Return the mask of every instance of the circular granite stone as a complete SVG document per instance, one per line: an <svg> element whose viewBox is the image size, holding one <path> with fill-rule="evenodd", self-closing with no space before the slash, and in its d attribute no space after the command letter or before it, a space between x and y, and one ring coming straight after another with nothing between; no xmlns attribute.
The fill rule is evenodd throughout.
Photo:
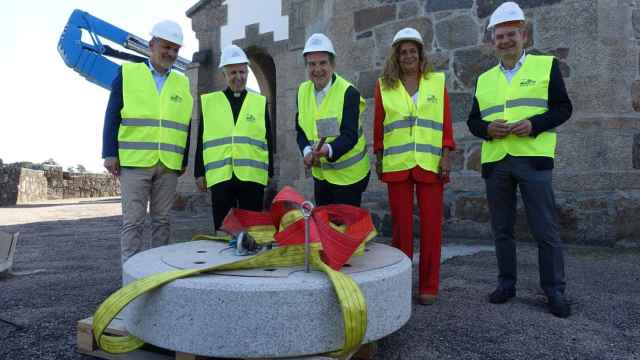
<svg viewBox="0 0 640 360"><path fill-rule="evenodd" d="M127 329L133 335L151 344L164 348L197 355L234 358L289 357L325 353L339 349L343 342L343 323L340 308L333 287L324 273L316 271L305 273L300 266L286 269L260 269L237 271L206 275L177 280L140 297L127 306L123 315ZM399 329L408 321L411 311L411 261L394 247L373 243L368 245L364 256L354 256L343 269L359 285L365 297L368 311L368 324L364 342L377 340ZM221 243L210 241L195 241L165 246L141 252L128 260L123 267L123 280L125 284L161 271L208 266L242 259Z"/></svg>

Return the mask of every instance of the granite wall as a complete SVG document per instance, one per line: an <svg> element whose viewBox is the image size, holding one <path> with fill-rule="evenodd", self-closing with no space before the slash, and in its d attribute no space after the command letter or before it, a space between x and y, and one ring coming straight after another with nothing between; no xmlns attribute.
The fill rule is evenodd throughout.
<svg viewBox="0 0 640 360"><path fill-rule="evenodd" d="M301 52L307 37L314 32L324 32L333 40L337 53L337 71L357 86L368 102L364 116L367 140L372 140L373 88L388 53L391 40L397 30L409 26L418 29L424 37L429 57L437 70L445 72L454 118L454 132L458 147L454 154L454 171L445 195L445 238L489 238L491 234L483 181L479 172L480 141L470 134L465 123L471 105L474 86L478 75L496 64L485 29L491 13L503 0L282 0L282 13L289 18L289 38L274 42L272 33L260 33L257 24L246 27L245 37L234 42L247 50L257 73L272 75L262 77L271 87L272 117L276 131L276 185L292 185L311 197L312 181L305 177L295 138L294 117L297 86L306 76ZM640 0L520 0L527 17L530 36L529 52L551 54L558 58L574 108L573 118L558 129L558 144L554 179L563 238L572 243L615 245L640 245L640 119L640 78L639 74L640 30ZM201 0L187 12L200 45L200 51L194 55L196 76L192 76L196 94L221 89L225 85L217 68L220 51L220 27L227 23L227 12L222 0ZM373 176L364 199L383 235L390 235L390 220L385 186ZM529 239L524 212L519 204L517 231L518 239ZM272 60L273 68L263 66L265 57Z"/></svg>
<svg viewBox="0 0 640 360"><path fill-rule="evenodd" d="M63 172L61 167L44 165L35 169L26 168L19 164L11 164L7 165L0 165L0 206L8 206L55 199L99 197L119 196L120 192L119 181L110 175L98 174L74 173Z"/></svg>

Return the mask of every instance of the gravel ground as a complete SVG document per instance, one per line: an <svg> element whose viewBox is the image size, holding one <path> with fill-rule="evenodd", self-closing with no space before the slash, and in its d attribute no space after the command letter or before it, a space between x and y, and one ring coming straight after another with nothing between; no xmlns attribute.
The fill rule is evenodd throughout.
<svg viewBox="0 0 640 360"><path fill-rule="evenodd" d="M379 342L377 360L446 359L640 359L640 249L618 249L583 247L568 247L567 260L568 295L573 304L573 316L567 319L558 319L547 312L538 284L537 252L532 243L521 243L518 248L520 277L517 298L505 305L491 305L486 300L486 295L494 288L496 271L495 254L487 252L451 259L442 265L441 290L437 303L431 306L414 305L411 319L403 328ZM32 275L0 277L0 359L94 359L75 353L76 321L90 315L105 298L120 286L119 242L118 232L120 221L118 199L104 199L97 201L62 202L4 208L0 208L0 231L21 232L14 265L14 271L46 270ZM175 238L188 239L192 234L205 232L210 226L209 215L204 211L173 212Z"/></svg>

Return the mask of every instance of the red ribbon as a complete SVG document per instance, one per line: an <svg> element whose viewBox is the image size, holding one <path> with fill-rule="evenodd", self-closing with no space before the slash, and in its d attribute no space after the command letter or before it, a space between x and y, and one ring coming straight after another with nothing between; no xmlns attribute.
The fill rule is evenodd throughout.
<svg viewBox="0 0 640 360"><path fill-rule="evenodd" d="M310 242L320 242L322 246L321 258L328 266L337 271L349 260L358 247L375 230L368 210L348 205L339 204L315 207L312 212L309 220L310 224ZM241 231L251 226L268 225L273 225L278 229L282 218L286 213L294 209L298 209L305 200L293 187L286 186L274 198L270 212L256 212L234 208L226 217L222 225L223 230L233 233ZM283 230L276 233L274 237L278 246L283 246L304 244L305 232L305 220L301 218ZM331 222L337 225L345 225L347 229L343 232L335 230L329 223Z"/></svg>

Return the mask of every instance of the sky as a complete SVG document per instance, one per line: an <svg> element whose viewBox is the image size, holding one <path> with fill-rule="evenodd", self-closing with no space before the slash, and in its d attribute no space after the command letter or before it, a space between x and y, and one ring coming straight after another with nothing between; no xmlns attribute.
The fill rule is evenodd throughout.
<svg viewBox="0 0 640 360"><path fill-rule="evenodd" d="M57 51L58 40L73 10L77 8L133 34L146 39L154 23L164 19L170 19L180 23L185 34L185 43L179 55L189 60L198 47L197 41L191 27L191 21L184 13L198 1L142 0L129 1L119 0L71 0L59 1L43 0L27 1L7 0L0 15L0 29L4 39L0 48L5 86L0 87L0 97L4 114L0 119L0 158L5 163L22 161L41 162L52 158L65 168L81 164L91 172L102 172L101 147L104 114L109 95L108 91L88 81L65 64ZM260 22L260 32L274 31L276 40L286 38L288 29L287 18L280 15L280 0L228 0L229 12L229 25L222 28L222 44L229 44L232 40L244 37L244 25Z"/></svg>

